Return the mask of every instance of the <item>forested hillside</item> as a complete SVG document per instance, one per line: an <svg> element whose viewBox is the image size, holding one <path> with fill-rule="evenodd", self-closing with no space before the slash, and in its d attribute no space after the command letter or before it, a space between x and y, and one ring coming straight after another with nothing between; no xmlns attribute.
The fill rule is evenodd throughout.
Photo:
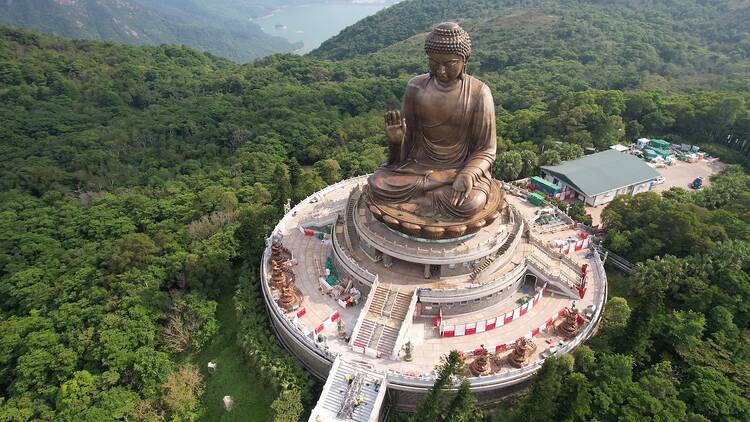
<svg viewBox="0 0 750 422"><path fill-rule="evenodd" d="M208 2L201 0L174 1L170 0L151 1L145 0L7 0L0 3L0 24L40 31L67 38L100 40L144 45L182 44L241 62L246 62L270 54L291 51L297 47L284 39L268 35L248 19L270 11L272 4L260 2L253 7L237 1Z"/></svg>
<svg viewBox="0 0 750 422"><path fill-rule="evenodd" d="M681 92L688 88L717 87L747 91L750 84L750 36L747 25L750 15L750 2L729 0L698 1L690 0L647 2L638 0L618 0L598 2L571 0L566 1L464 0L414 0L400 3L353 25L327 41L312 53L315 57L338 59L357 57L384 50L393 52L392 44L405 42L405 53L410 55L422 49L419 40L437 22L456 19L471 35L474 48L471 69L480 75L501 74L503 78L518 81L528 72L542 77L544 83L579 89L583 86L619 89L645 87ZM559 81L545 81L554 75ZM380 60L377 54L369 60ZM534 94L546 92L534 90Z"/></svg>
<svg viewBox="0 0 750 422"><path fill-rule="evenodd" d="M385 160L382 112L399 106L406 80L427 68L417 36L367 55L339 61L278 54L244 66L181 46L138 47L90 41L69 41L25 31L0 27L0 298L0 420L146 420L207 418L210 403L200 401L202 386L216 379L202 379L196 356L224 332L215 309L236 306L239 321L236 342L249 367L260 368L261 383L277 397L272 408L279 420L294 420L315 397L310 378L275 342L258 295L256 268L264 238L279 216L286 197L296 201L332 182L373 171ZM747 175L732 167L714 187L694 196L681 191L611 207L606 216L613 229L608 246L643 263L632 278L612 281L612 296L627 296L608 307L603 333L576 356L575 366L550 362L525 400L501 414L521 420L559 420L564 411L576 412L569 420L686 420L746 420L748 416L748 225ZM564 47L550 31L566 27L561 17L546 22L530 11L525 19L510 19L512 29L486 34L468 24L477 48L469 70L488 82L496 99L500 151L495 173L507 180L535 173L537 166L579 156L585 147L603 148L644 135L703 145L739 162L750 155L750 144L717 147L727 139L750 139L750 96L747 84L747 28L726 31L727 41L706 44L701 33L670 38L686 56L678 62L666 62L654 45L663 39L636 32L644 19L585 27ZM618 43L589 43L591 58L584 57L582 44L593 33ZM674 220L685 233L657 233L657 223L667 226ZM589 9L571 2L565 12L573 16ZM515 29L520 22L535 36L520 36ZM726 19L740 19L746 9L735 9ZM644 215L656 222L643 227L637 223ZM636 51L644 53L624 60L618 56ZM680 20L663 22L675 32ZM424 2L413 1L396 6L412 8ZM675 10L694 3L670 2ZM234 304L222 300L236 290ZM616 16L620 2L610 3ZM263 417L248 411L246 419ZM514 49L492 48L507 43Z"/></svg>
<svg viewBox="0 0 750 422"><path fill-rule="evenodd" d="M285 198L299 199L341 177L340 161L348 174L371 171L385 159L379 132L367 115L349 115L351 95L364 96L375 81L343 84L330 81L333 67L294 57L279 57L262 66L240 66L193 50L172 46L140 48L85 41L74 42L5 28L0 31L0 151L3 181L0 190L0 223L4 232L0 244L0 420L111 420L129 416L140 421L152 414L185 419L201 412L198 389L174 391L174 385L196 385L195 369L186 357L201 350L220 329L214 316L218 297L236 286L244 253L256 264L258 245L252 234L274 221ZM252 326L237 338L247 352L247 360L262 363L267 385L285 388L282 400L310 401L309 378L276 345L270 331L263 331L265 313L253 290L241 292L242 326ZM381 83L371 105L379 110L397 102L395 84ZM302 173L294 153L307 162L316 162L316 171Z"/></svg>

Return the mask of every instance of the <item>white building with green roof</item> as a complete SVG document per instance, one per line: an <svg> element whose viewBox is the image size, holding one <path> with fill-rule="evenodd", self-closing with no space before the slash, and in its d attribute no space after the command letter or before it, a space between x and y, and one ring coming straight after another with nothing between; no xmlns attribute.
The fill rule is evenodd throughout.
<svg viewBox="0 0 750 422"><path fill-rule="evenodd" d="M633 195L650 190L660 174L641 159L635 156L613 150L608 150L565 162L555 166L540 166L542 177L546 180L561 187L562 198L577 198L588 205L595 206L605 204L609 202L619 195Z"/></svg>

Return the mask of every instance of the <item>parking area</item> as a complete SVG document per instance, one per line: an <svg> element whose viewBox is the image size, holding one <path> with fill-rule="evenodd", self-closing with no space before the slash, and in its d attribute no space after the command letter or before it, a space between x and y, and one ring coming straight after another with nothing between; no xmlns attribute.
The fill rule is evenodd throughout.
<svg viewBox="0 0 750 422"><path fill-rule="evenodd" d="M710 176L723 170L724 164L715 159L709 160L702 160L692 163L677 161L671 166L667 166L655 169L666 179L664 183L655 186L651 189L656 192L662 192L674 187L681 187L689 190L689 184L698 177L703 177L703 185L707 187L710 183Z"/></svg>
<svg viewBox="0 0 750 422"><path fill-rule="evenodd" d="M688 185L694 181L697 177L703 177L703 187L710 185L710 176L721 172L725 165L717 159L706 160L702 159L692 163L677 161L672 166L664 166L656 169L665 179L664 183L653 186L652 191L659 193L668 190L672 187L680 187L687 190L691 190ZM586 212L592 216L593 224L595 226L601 222L601 213L607 204L596 207L586 206Z"/></svg>

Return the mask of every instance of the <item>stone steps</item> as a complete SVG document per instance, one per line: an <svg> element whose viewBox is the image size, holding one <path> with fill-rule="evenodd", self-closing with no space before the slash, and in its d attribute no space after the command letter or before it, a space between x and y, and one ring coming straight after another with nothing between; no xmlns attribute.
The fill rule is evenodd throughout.
<svg viewBox="0 0 750 422"><path fill-rule="evenodd" d="M376 408L378 396L385 394L385 378L381 375L374 374L363 370L354 364L339 359L331 373L317 405L313 412L319 415L324 415L325 420L341 420L361 422L367 422L376 419L380 409ZM350 404L354 398L362 398L362 404L355 407ZM382 384L381 388L376 388L376 382ZM348 376L353 380L350 384L347 380Z"/></svg>
<svg viewBox="0 0 750 422"><path fill-rule="evenodd" d="M368 347L369 343L373 336L374 331L377 323L365 318L362 322L361 326L359 330L358 334L353 343L354 346Z"/></svg>
<svg viewBox="0 0 750 422"><path fill-rule="evenodd" d="M397 291L389 315L393 319L402 321L406 318L408 310L411 300L411 296Z"/></svg>
<svg viewBox="0 0 750 422"><path fill-rule="evenodd" d="M357 218L356 213L356 205L359 199L359 195L353 193L349 198L345 214L345 222L347 229L347 238L348 246L352 249L357 245L358 239L356 230L354 224L354 218Z"/></svg>
<svg viewBox="0 0 750 422"><path fill-rule="evenodd" d="M376 350L383 356L390 356L396 344L401 326L408 314L413 292L402 292L400 287L395 288L388 284L379 284L370 292L373 296L368 308L361 313L363 319L357 335L352 344L357 347L364 347Z"/></svg>
<svg viewBox="0 0 750 422"><path fill-rule="evenodd" d="M493 263L496 258L502 255L507 252L517 235L517 231L515 230L510 233L510 234L505 241L497 251L497 252L487 257L476 267L475 267L470 276L471 279L474 280L485 270Z"/></svg>
<svg viewBox="0 0 750 422"><path fill-rule="evenodd" d="M386 356L391 354L395 345L399 333L398 329L384 325L378 325L377 340L375 343L375 338L370 342L374 343L375 349L382 354Z"/></svg>

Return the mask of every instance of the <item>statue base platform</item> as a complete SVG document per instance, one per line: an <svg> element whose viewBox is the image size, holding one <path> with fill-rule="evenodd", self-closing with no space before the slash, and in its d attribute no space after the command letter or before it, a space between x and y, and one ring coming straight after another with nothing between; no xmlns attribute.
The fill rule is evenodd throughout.
<svg viewBox="0 0 750 422"><path fill-rule="evenodd" d="M486 207L474 216L468 219L460 219L448 216L423 216L408 212L391 205L383 204L373 200L365 187L366 204L373 216L390 228L410 236L428 239L450 239L462 237L476 232L486 226L491 224L499 217L501 212L506 205L504 192L496 180L491 186Z"/></svg>

